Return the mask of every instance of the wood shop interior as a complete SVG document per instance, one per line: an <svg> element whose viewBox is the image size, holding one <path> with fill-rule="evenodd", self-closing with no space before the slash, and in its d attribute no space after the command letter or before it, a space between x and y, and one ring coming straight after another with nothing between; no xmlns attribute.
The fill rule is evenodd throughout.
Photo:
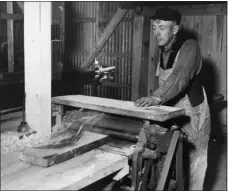
<svg viewBox="0 0 228 191"><path fill-rule="evenodd" d="M61 1L45 2L0 1L0 116L1 138L1 190L36 190L61 190L66 189L87 191L92 189L97 190L138 190L142 191L161 190L185 190L188 177L185 166L186 161L183 147L187 138L177 121L186 115L185 108L162 105L143 108L135 107L134 102L141 97L145 97L156 90L154 83L156 76L156 72L154 55L157 44L153 34L152 17L159 8L171 8L180 12L182 16L180 27L185 37L197 40L202 57L201 80L206 92L211 116L211 130L207 156L207 167L204 185L204 190L227 190L227 184L227 24L227 1L162 2L157 1L133 2L103 1ZM141 129L150 127L152 134L143 152L135 152L136 146L139 142ZM165 128L167 124L172 124L169 128Z"/></svg>

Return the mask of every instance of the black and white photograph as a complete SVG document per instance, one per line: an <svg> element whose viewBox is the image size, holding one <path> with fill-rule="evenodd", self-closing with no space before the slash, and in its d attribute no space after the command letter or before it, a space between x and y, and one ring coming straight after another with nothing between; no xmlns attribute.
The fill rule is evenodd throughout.
<svg viewBox="0 0 228 191"><path fill-rule="evenodd" d="M58 190L101 191L227 191L227 41L227 1L0 1L0 118L1 140L1 190Z"/></svg>

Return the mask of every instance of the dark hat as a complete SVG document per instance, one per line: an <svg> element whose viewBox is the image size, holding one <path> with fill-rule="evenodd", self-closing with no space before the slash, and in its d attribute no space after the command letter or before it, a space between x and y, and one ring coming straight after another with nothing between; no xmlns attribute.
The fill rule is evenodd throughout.
<svg viewBox="0 0 228 191"><path fill-rule="evenodd" d="M177 11L173 9L169 8L161 8L157 9L155 13L151 18L151 19L155 20L157 19L167 21L176 21L176 22L179 26L181 19L181 14Z"/></svg>

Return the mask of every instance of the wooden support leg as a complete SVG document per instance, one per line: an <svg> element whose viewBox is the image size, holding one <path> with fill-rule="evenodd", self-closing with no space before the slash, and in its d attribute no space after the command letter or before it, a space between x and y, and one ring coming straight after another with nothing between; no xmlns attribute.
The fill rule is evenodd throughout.
<svg viewBox="0 0 228 191"><path fill-rule="evenodd" d="M180 132L180 131L176 130L178 131L174 131L171 142L170 143L170 144L166 157L164 165L162 170L161 177L158 183L158 185L156 189L157 191L164 190L166 181L167 179L170 168L171 163L173 158L174 152L179 138Z"/></svg>
<svg viewBox="0 0 228 191"><path fill-rule="evenodd" d="M176 154L176 180L178 184L178 186L177 191L181 191L184 190L184 185L183 170L183 141L180 135L180 142L179 140Z"/></svg>

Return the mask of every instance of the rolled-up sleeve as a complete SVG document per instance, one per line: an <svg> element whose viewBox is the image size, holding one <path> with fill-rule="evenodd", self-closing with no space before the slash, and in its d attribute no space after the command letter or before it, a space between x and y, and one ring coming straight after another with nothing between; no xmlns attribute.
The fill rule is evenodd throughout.
<svg viewBox="0 0 228 191"><path fill-rule="evenodd" d="M187 42L186 42L179 55L179 59L173 70L173 71L163 84L163 85L158 88L154 93L153 95L161 98L161 102L164 103L174 98L180 93L184 91L194 76L198 71L200 62L199 63L200 53L199 48L196 41L192 40Z"/></svg>

